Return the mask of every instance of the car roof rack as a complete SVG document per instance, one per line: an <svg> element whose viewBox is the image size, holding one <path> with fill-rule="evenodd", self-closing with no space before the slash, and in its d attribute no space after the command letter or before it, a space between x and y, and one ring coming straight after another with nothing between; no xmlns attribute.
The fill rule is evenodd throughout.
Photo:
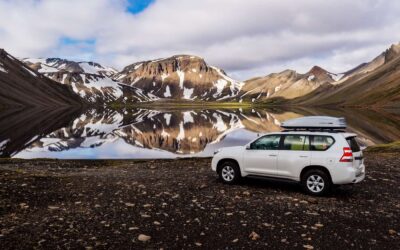
<svg viewBox="0 0 400 250"><path fill-rule="evenodd" d="M307 116L303 117L292 119L285 121L280 126L285 129L284 132L289 131L307 131L324 132L322 131L329 132L343 132L347 127L346 120L342 117L320 116Z"/></svg>

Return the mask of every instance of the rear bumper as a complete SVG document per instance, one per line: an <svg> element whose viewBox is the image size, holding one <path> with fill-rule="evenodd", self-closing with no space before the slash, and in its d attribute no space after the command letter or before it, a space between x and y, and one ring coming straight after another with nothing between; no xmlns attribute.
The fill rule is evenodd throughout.
<svg viewBox="0 0 400 250"><path fill-rule="evenodd" d="M332 180L333 184L339 184L337 185L346 184L353 184L358 183L364 180L365 178L365 165L363 164L358 168L339 166L335 167L335 171L331 171Z"/></svg>
<svg viewBox="0 0 400 250"><path fill-rule="evenodd" d="M356 176L356 177L353 181L352 183L358 183L364 180L365 178L365 169L364 167L364 171L357 175Z"/></svg>

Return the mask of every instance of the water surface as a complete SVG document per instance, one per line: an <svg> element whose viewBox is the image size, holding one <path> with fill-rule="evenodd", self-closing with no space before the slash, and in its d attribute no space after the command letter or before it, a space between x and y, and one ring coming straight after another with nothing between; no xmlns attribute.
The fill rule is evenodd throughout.
<svg viewBox="0 0 400 250"><path fill-rule="evenodd" d="M61 109L52 110L34 109L4 110L0 112L0 157L29 158L91 159L111 159L173 158L182 157L204 157L211 156L216 149L228 146L243 145L263 133L282 130L279 125L285 120L306 115L328 115L346 117L349 126L348 130L357 133L362 143L367 146L379 143L385 143L400 139L400 110L382 110L378 111L350 109L274 109L178 108L153 109L145 108L132 108L123 110L105 109L91 109L83 111L79 110Z"/></svg>

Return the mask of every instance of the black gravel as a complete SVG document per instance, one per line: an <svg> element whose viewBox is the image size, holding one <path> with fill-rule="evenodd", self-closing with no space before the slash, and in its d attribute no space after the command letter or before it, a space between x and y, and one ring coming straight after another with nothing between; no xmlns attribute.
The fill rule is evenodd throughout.
<svg viewBox="0 0 400 250"><path fill-rule="evenodd" d="M330 196L317 198L305 195L296 184L247 179L238 185L230 186L222 184L210 168L210 159L155 160L151 161L109 161L1 160L0 168L0 249L60 248L115 249L152 249L201 248L208 249L243 248L324 249L329 248L400 249L400 158L398 154L370 154L366 155L367 179L358 185L336 188Z"/></svg>

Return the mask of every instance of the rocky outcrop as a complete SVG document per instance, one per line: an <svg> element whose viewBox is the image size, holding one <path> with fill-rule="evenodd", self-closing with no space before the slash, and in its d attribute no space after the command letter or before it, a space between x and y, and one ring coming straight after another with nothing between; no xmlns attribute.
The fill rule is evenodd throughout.
<svg viewBox="0 0 400 250"><path fill-rule="evenodd" d="M224 71L215 67L209 65L201 58L196 56L182 55L179 55L168 58L135 63L126 67L119 73L114 76L114 79L128 85L139 88L160 98L166 99L185 100L217 101L231 98L236 96L239 92L244 84L227 76Z"/></svg>

